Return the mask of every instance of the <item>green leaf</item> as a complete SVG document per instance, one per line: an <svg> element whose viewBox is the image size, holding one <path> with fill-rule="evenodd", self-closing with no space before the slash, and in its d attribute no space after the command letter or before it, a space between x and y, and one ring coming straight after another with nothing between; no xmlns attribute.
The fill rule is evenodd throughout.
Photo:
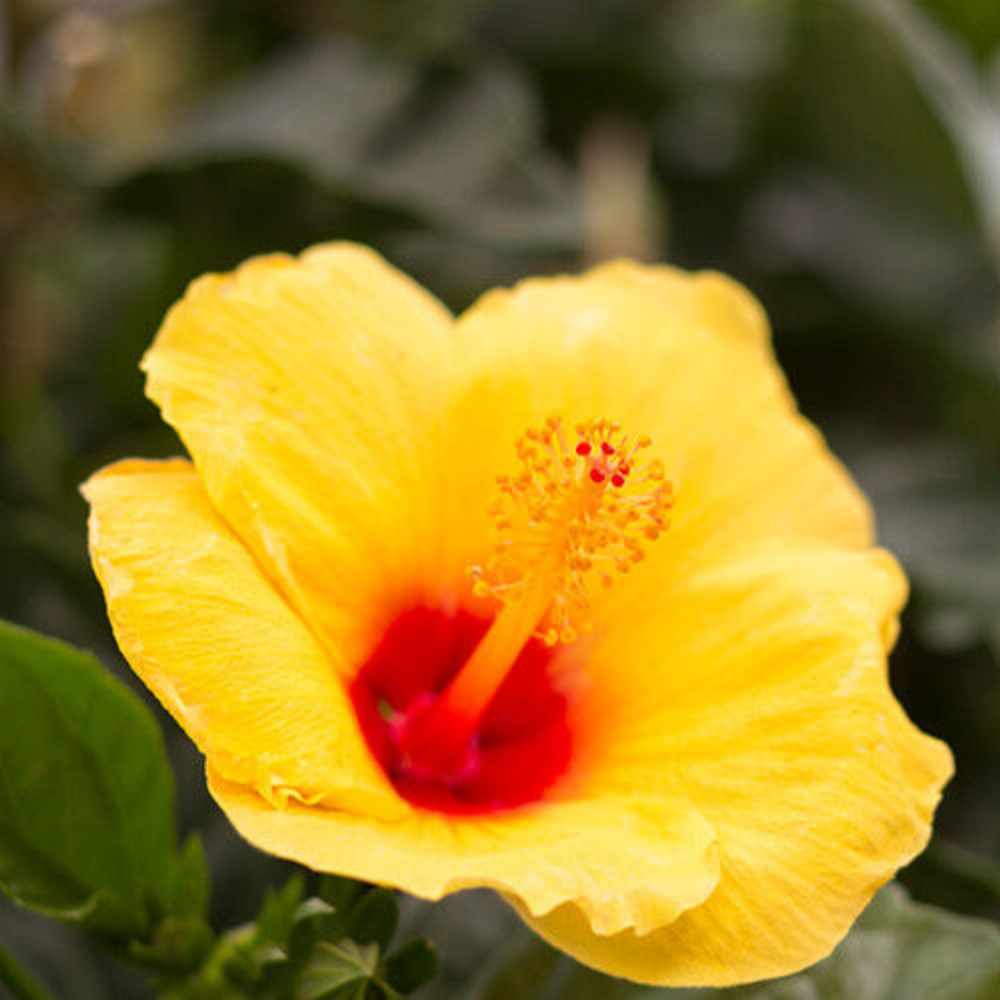
<svg viewBox="0 0 1000 1000"><path fill-rule="evenodd" d="M520 1000L782 1000L987 1000L1000 995L1000 928L989 922L963 917L911 901L902 887L892 884L882 890L832 956L800 974L772 981L738 988L702 990L642 988L588 970L537 941L520 947L511 961L484 985L479 995L484 1000L498 1000L515 995Z"/></svg>
<svg viewBox="0 0 1000 1000"><path fill-rule="evenodd" d="M986 233L993 248L995 260L1000 267L1000 108L987 90L972 60L965 51L914 4L903 0L848 0L864 14L875 19L898 44L900 52L910 65L915 78L923 87L928 100L937 110L945 127L951 132L956 148L963 160L970 185L978 199Z"/></svg>
<svg viewBox="0 0 1000 1000"><path fill-rule="evenodd" d="M954 33L958 34L979 59L986 60L1000 45L1000 19L997 15L996 0L920 0L920 5L931 13Z"/></svg>
<svg viewBox="0 0 1000 1000"><path fill-rule="evenodd" d="M298 997L302 1000L321 1000L345 989L357 989L359 996L363 996L367 985L377 973L379 949L376 944L362 945L348 939L334 944L322 941L317 947L301 978Z"/></svg>
<svg viewBox="0 0 1000 1000"><path fill-rule="evenodd" d="M384 978L392 988L405 995L413 992L430 980L435 975L439 963L437 953L431 943L425 938L418 938L409 942L387 957L383 965Z"/></svg>
<svg viewBox="0 0 1000 1000"><path fill-rule="evenodd" d="M177 858L173 868L173 877L167 909L171 914L182 917L191 916L204 916L208 907L210 888L210 878L202 840L197 834L193 834L185 842Z"/></svg>
<svg viewBox="0 0 1000 1000"><path fill-rule="evenodd" d="M255 943L262 944L266 942L284 946L288 940L295 922L296 915L305 893L305 882L301 873L296 873L288 879L280 890L269 889L256 919Z"/></svg>
<svg viewBox="0 0 1000 1000"><path fill-rule="evenodd" d="M345 877L329 875L324 875L320 880L319 896L329 904L337 913L346 914L353 904L361 894L364 889L364 884Z"/></svg>
<svg viewBox="0 0 1000 1000"><path fill-rule="evenodd" d="M300 903L295 912L293 919L295 925L303 922L310 921L333 914L334 908L325 901L317 897L310 897Z"/></svg>
<svg viewBox="0 0 1000 1000"><path fill-rule="evenodd" d="M336 940L346 934L352 907L366 889L361 882L338 876L324 875L320 881L319 896L333 908L334 912L325 927L326 935L330 940Z"/></svg>
<svg viewBox="0 0 1000 1000"><path fill-rule="evenodd" d="M388 946L395 932L399 918L399 911L395 893L386 888L376 888L366 894L351 912L346 931L346 936L363 945L374 944L384 951Z"/></svg>
<svg viewBox="0 0 1000 1000"><path fill-rule="evenodd" d="M955 307L967 295L989 296L995 293L996 279L975 186L941 109L929 100L921 73L865 0L818 0L785 5L788 14L786 63L772 83L774 90L762 108L757 153L767 163L759 185L742 208L750 221L753 248L739 266L764 269L753 281L758 292L764 291L764 279L780 271L797 293L783 325L795 329L819 308L836 308L835 321L845 329L853 324L843 301L831 307L830 290L865 308L869 325L876 319L882 328L901 325L911 336L926 329L936 336L969 318ZM820 276L830 287L822 298L803 273ZM852 73L844 74L844 53L851 53ZM745 162L737 184L756 170ZM759 5L773 13L781 4Z"/></svg>
<svg viewBox="0 0 1000 1000"><path fill-rule="evenodd" d="M189 907L202 889L177 890L181 881L199 881L192 847L179 864L175 862L171 777L157 724L138 698L111 677L93 658L58 642L0 622L0 888L21 905L106 933L139 936L148 931L153 921L181 897Z"/></svg>
<svg viewBox="0 0 1000 1000"><path fill-rule="evenodd" d="M336 925L336 915L333 907L322 898L311 897L297 903L290 917L290 925L284 939L276 942L283 950L287 959L281 966L273 970L273 975L284 981L294 978L301 969L305 967L314 951L316 944L322 939L335 940L341 935L333 932Z"/></svg>
<svg viewBox="0 0 1000 1000"><path fill-rule="evenodd" d="M183 976L195 970L207 956L215 940L214 934L203 918L195 917L166 917L155 926L148 940L130 940L125 953L132 962L158 971L171 977Z"/></svg>

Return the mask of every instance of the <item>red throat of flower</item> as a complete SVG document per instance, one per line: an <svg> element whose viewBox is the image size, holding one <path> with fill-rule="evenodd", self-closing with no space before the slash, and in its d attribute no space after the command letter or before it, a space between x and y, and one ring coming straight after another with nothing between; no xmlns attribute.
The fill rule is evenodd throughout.
<svg viewBox="0 0 1000 1000"><path fill-rule="evenodd" d="M417 804L446 811L484 811L509 808L538 798L568 767L572 751L567 698L554 685L551 668L555 659L589 627L587 613L593 588L611 586L615 573L625 573L644 558L645 545L665 531L673 494L660 460L645 461L649 438L630 441L615 421L597 420L577 425L571 436L559 417L550 417L542 428L529 430L515 445L521 471L498 477L499 496L490 508L498 538L486 564L468 568L474 596L491 602L497 610L491 622L466 611L451 615L432 609L415 609L399 617L357 677L352 693L367 740L399 791Z"/></svg>

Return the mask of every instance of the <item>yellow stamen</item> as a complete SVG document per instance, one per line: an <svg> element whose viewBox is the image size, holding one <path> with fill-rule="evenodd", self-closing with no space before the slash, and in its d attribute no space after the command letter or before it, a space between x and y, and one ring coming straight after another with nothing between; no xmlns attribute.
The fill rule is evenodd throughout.
<svg viewBox="0 0 1000 1000"><path fill-rule="evenodd" d="M541 429L530 429L515 445L523 469L517 476L498 476L500 497L491 507L499 538L487 564L468 569L476 595L496 597L503 605L490 630L441 697L442 709L475 725L501 685L527 641L534 635L550 646L574 641L588 626L589 593L595 583L610 586L612 570L624 573L644 558L644 541L655 540L666 527L674 493L659 459L644 463L641 456L652 443L647 437L631 443L614 420L598 419L577 425L571 441L560 417L552 416Z"/></svg>
<svg viewBox="0 0 1000 1000"><path fill-rule="evenodd" d="M515 445L522 469L516 476L498 476L499 497L490 507L497 531L497 541L485 566L472 566L468 570L476 596L496 598L503 606L489 630L441 695L407 718L398 736L402 756L411 772L461 776L476 767L476 749L471 736L525 646L534 635L550 646L571 642L588 629L589 595L595 584L611 586L613 571L625 573L644 558L644 545L666 530L674 492L659 458L646 462L641 456L653 443L645 436L631 443L616 421L598 419L577 425L571 442L561 419L552 415L541 429L529 429Z"/></svg>

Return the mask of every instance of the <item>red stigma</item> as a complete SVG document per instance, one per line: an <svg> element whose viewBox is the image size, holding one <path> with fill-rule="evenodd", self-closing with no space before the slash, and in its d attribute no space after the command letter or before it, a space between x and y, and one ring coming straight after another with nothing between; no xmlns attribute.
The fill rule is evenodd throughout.
<svg viewBox="0 0 1000 1000"><path fill-rule="evenodd" d="M606 479L605 473L596 467L592 467L589 474L592 481L596 484L602 483Z"/></svg>
<svg viewBox="0 0 1000 1000"><path fill-rule="evenodd" d="M625 478L621 473L617 473L612 476L612 484L616 487L621 488L625 483Z"/></svg>
<svg viewBox="0 0 1000 1000"><path fill-rule="evenodd" d="M615 448L609 442L605 441L601 443L601 450L605 456L609 456L615 453Z"/></svg>
<svg viewBox="0 0 1000 1000"><path fill-rule="evenodd" d="M590 454L592 447L590 443L586 441L582 441L577 444L575 451L577 455L584 457Z"/></svg>

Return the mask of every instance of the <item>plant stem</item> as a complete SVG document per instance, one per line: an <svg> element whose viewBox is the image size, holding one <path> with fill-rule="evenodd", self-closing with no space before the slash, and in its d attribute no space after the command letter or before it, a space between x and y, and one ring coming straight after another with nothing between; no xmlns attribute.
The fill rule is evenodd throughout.
<svg viewBox="0 0 1000 1000"><path fill-rule="evenodd" d="M17 1000L54 1000L51 996L4 947L0 944L0 983L8 989Z"/></svg>

